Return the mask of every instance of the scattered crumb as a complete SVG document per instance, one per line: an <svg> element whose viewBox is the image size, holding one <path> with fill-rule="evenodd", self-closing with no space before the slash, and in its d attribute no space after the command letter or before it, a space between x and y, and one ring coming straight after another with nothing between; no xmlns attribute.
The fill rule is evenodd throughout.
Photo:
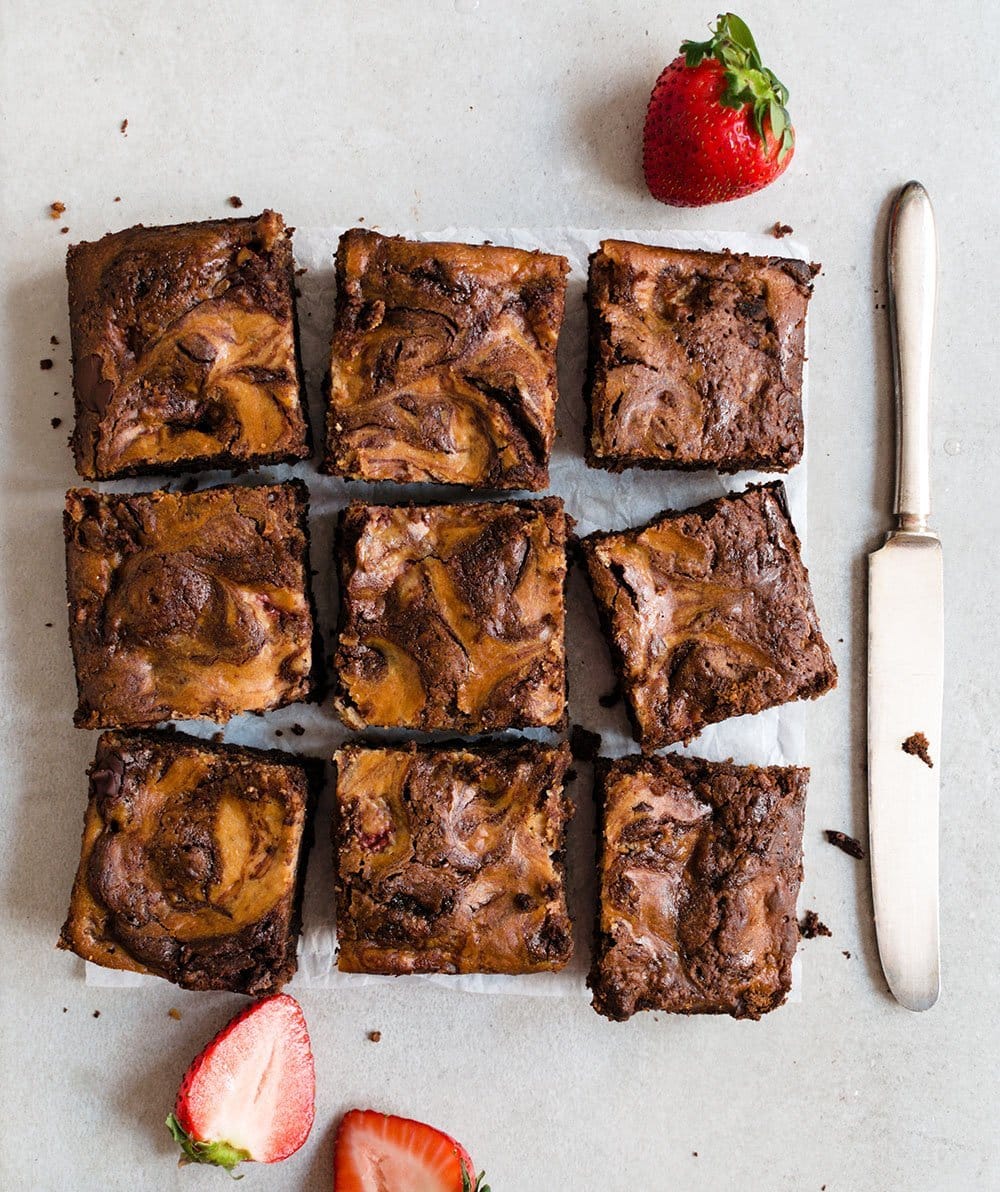
<svg viewBox="0 0 1000 1192"><path fill-rule="evenodd" d="M295 276L299 277L305 275L308 271L308 267L301 267L295 270Z"/></svg>
<svg viewBox="0 0 1000 1192"><path fill-rule="evenodd" d="M847 854L857 859L863 859L866 851L858 840L840 831L827 829L824 834L828 842Z"/></svg>
<svg viewBox="0 0 1000 1192"><path fill-rule="evenodd" d="M213 733L210 738L213 743L221 743L224 739L224 732L220 730Z"/></svg>
<svg viewBox="0 0 1000 1192"><path fill-rule="evenodd" d="M848 950L843 950L842 955L848 960L852 958L852 953Z"/></svg>
<svg viewBox="0 0 1000 1192"><path fill-rule="evenodd" d="M68 226L64 226L60 228L60 233L63 234L67 234L70 230Z"/></svg>
<svg viewBox="0 0 1000 1192"><path fill-rule="evenodd" d="M50 204L49 212L50 218L57 220L67 209L65 204L56 200Z"/></svg>
<svg viewBox="0 0 1000 1192"><path fill-rule="evenodd" d="M101 1011L96 1009L95 1009L92 1016L96 1019L100 1017L101 1015Z"/></svg>
<svg viewBox="0 0 1000 1192"><path fill-rule="evenodd" d="M236 195L229 196L228 202L231 207L238 209L243 206L243 202L241 198Z"/></svg>
<svg viewBox="0 0 1000 1192"><path fill-rule="evenodd" d="M304 735L306 730L300 723L294 723L291 727L291 731L295 736L300 737Z"/></svg>
<svg viewBox="0 0 1000 1192"><path fill-rule="evenodd" d="M774 237L779 239L792 234L794 229L789 225L777 221L770 230Z"/></svg>
<svg viewBox="0 0 1000 1192"><path fill-rule="evenodd" d="M62 1009L63 1014L68 1012L68 1008L64 1006Z"/></svg>
<svg viewBox="0 0 1000 1192"><path fill-rule="evenodd" d="M901 748L907 754L917 757L929 767L933 769L933 762L929 753L929 742L924 732L915 732L903 742Z"/></svg>
<svg viewBox="0 0 1000 1192"><path fill-rule="evenodd" d="M45 625L46 628L51 628L53 627L53 623L51 622L46 622Z"/></svg>
<svg viewBox="0 0 1000 1192"><path fill-rule="evenodd" d="M43 371L50 370L54 367L54 361L50 358L44 358L39 361L39 366Z"/></svg>
<svg viewBox="0 0 1000 1192"><path fill-rule="evenodd" d="M59 345L59 339L53 334L50 338L50 344L54 346Z"/></svg>
<svg viewBox="0 0 1000 1192"><path fill-rule="evenodd" d="M601 707L610 708L617 706L621 702L622 694L620 686L616 685L613 689L600 696L598 700Z"/></svg>
<svg viewBox="0 0 1000 1192"><path fill-rule="evenodd" d="M799 931L802 939L811 939L821 936L832 937L832 932L819 918L815 910L808 910L799 924Z"/></svg>
<svg viewBox="0 0 1000 1192"><path fill-rule="evenodd" d="M373 1043L379 1043L381 1039L381 1032L377 1030L373 1030L368 1033L368 1039Z"/></svg>
<svg viewBox="0 0 1000 1192"><path fill-rule="evenodd" d="M115 196L113 200L113 202L117 203L121 202L121 196Z"/></svg>
<svg viewBox="0 0 1000 1192"><path fill-rule="evenodd" d="M284 734L282 729L275 729L273 734L277 737L283 737Z"/></svg>
<svg viewBox="0 0 1000 1192"><path fill-rule="evenodd" d="M52 428L57 428L62 425L62 420L59 416L55 416L50 419L50 424Z"/></svg>
<svg viewBox="0 0 1000 1192"><path fill-rule="evenodd" d="M570 733L570 746L573 757L582 761L593 761L597 756L600 750L602 741L601 735L578 724L573 724Z"/></svg>
<svg viewBox="0 0 1000 1192"><path fill-rule="evenodd" d="M168 1011L168 1016L172 1019L176 1021L180 1021L182 1017L181 1013L178 1009L174 1008L170 1008Z"/></svg>
<svg viewBox="0 0 1000 1192"><path fill-rule="evenodd" d="M129 122L127 118L124 118L121 122L120 126L120 130L121 134L127 136L127 131Z"/></svg>
<svg viewBox="0 0 1000 1192"><path fill-rule="evenodd" d="M365 217L363 216L359 216L358 218L357 216L357 221L361 223L365 222Z"/></svg>
<svg viewBox="0 0 1000 1192"><path fill-rule="evenodd" d="M564 779L564 783L567 784L574 781L578 777L578 773L575 768L570 768L565 772Z"/></svg>
<svg viewBox="0 0 1000 1192"><path fill-rule="evenodd" d="M698 1152L694 1151L693 1150L692 1155L693 1157L697 1158L698 1156Z"/></svg>

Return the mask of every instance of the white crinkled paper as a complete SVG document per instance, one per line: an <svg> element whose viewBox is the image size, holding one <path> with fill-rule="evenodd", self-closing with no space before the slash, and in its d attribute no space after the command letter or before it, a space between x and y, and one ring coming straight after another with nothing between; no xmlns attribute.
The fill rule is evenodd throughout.
<svg viewBox="0 0 1000 1192"><path fill-rule="evenodd" d="M585 293L588 257L604 237L681 247L809 258L802 244L761 235L630 230L444 228L433 233L398 230L412 238L494 243L563 254L570 261L565 320L560 338L558 430L550 471L550 492L563 498L580 534L640 524L665 508L684 508L768 477L746 472L732 478L714 473L633 470L615 474L587 468L583 456L584 405L582 396L587 340ZM336 970L329 790L324 791L316 817L316 842L310 856L297 974L289 986L358 988L393 981L427 981L470 992L584 997L593 917L594 845L590 765L574 762L579 777L569 788L577 809L569 834L570 909L575 921L575 959L561 972L519 976L483 975L382 977L340 973ZM571 720L602 734L602 754L616 756L635 751L623 707L603 708L598 698L615 687L609 657L583 576L574 568L568 588L567 631ZM310 488L314 587L329 654L336 607L332 543L335 515L350 499L435 501L456 499L455 489L351 483L317 474L313 465L266 469L252 479L282 479L289 475L304 476ZM335 292L333 261L341 228L299 228L295 234L295 256L300 269L299 323L317 453L322 441L324 421L320 385L326 368ZM762 764L804 764L804 706L795 703L708 727L685 751L713 759ZM268 748L283 748L328 759L347 735L326 700L322 706L297 704L262 718L247 716L232 721L225 732L226 741ZM802 539L806 528L807 463L803 461L785 479L793 521ZM160 979L86 964L87 984L106 987L141 986ZM186 731L208 737L216 728L213 724L183 725ZM801 997L801 973L797 957L791 1001ZM226 481L226 474L203 477L203 483ZM545 738L542 730L527 735Z"/></svg>

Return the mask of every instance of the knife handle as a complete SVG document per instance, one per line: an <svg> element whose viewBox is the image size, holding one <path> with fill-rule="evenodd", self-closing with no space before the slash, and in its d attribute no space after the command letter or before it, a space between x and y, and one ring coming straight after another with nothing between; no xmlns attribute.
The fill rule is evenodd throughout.
<svg viewBox="0 0 1000 1192"><path fill-rule="evenodd" d="M900 531L927 532L930 510L930 380L932 339L936 299L937 243L933 211L929 196L921 184L911 180L898 193L890 214L888 248L889 311L892 341L896 405L896 485L894 509Z"/></svg>

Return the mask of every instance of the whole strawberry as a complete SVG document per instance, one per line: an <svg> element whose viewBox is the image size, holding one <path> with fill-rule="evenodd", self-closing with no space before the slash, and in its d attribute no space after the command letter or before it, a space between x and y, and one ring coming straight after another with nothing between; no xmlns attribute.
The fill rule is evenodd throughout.
<svg viewBox="0 0 1000 1192"><path fill-rule="evenodd" d="M644 173L650 192L656 199L674 206L701 206L736 199L760 190L785 171L794 154L794 133L786 107L789 91L763 64L749 28L738 16L728 13L720 15L710 40L700 43L684 41L680 55L659 75L649 102L644 131Z"/></svg>

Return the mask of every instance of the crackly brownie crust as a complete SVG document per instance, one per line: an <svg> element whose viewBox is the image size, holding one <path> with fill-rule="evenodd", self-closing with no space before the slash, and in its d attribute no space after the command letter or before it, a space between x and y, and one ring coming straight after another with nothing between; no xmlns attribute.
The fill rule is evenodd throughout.
<svg viewBox="0 0 1000 1192"><path fill-rule="evenodd" d="M181 733L104 732L91 769L81 859L59 945L103 967L158 975L186 988L226 990L256 996L277 991L295 972L306 859L312 837L311 812L322 776L322 764L274 751L211 744Z"/></svg>
<svg viewBox="0 0 1000 1192"><path fill-rule="evenodd" d="M310 697L313 688L314 624L309 583L307 489L300 481L270 486L213 488L191 493L101 494L85 489L69 490L64 518L71 645L76 669L79 703L75 719L79 727L148 727L163 720L205 718L223 722L241 712L267 710Z"/></svg>
<svg viewBox="0 0 1000 1192"><path fill-rule="evenodd" d="M815 698L837 685L833 658L821 632L798 539L788 513L783 483L775 481L680 512L665 512L643 527L616 533L595 533L582 541L589 579L613 653L637 740L645 752L695 736L706 725L801 698Z"/></svg>
<svg viewBox="0 0 1000 1192"><path fill-rule="evenodd" d="M800 460L803 448L802 382L806 311L817 267L795 259L680 250L606 239L591 258L588 294L590 329L587 460L591 466L617 471L627 467L786 471Z"/></svg>
<svg viewBox="0 0 1000 1192"><path fill-rule="evenodd" d="M341 585L340 632L336 660L338 682L337 711L349 727L381 726L480 732L527 726L561 727L565 723L566 693L564 588L566 573L566 520L561 499L549 498L536 501L420 506L369 506L353 502L340 517L338 552Z"/></svg>
<svg viewBox="0 0 1000 1192"><path fill-rule="evenodd" d="M329 376L325 470L352 479L456 484L474 488L542 490L548 485L548 463L555 432L556 346L563 316L568 263L563 257L496 246L416 242L355 228L342 235L337 256L337 306Z"/></svg>
<svg viewBox="0 0 1000 1192"><path fill-rule="evenodd" d="M572 938L564 887L565 826L572 811L562 783L570 758L568 746L532 742L467 745L453 741L438 746L349 744L336 754L336 815L338 967L345 971L396 974L438 972L528 973L562 968L572 956Z"/></svg>
<svg viewBox="0 0 1000 1192"><path fill-rule="evenodd" d="M256 217L148 228L141 225L70 247L67 257L76 421L72 442L77 470L86 479L109 479L150 473L169 474L207 468L239 470L309 457L311 448L295 317L291 232L274 211Z"/></svg>
<svg viewBox="0 0 1000 1192"><path fill-rule="evenodd" d="M802 829L808 770L799 768L741 766L670 755L598 761L596 777L601 814L599 853L600 894L593 964L589 979L595 1010L613 1020L624 1020L637 1011L650 1009L678 1013L726 1013L738 1018L757 1018L783 1004L791 985L791 966L799 935L795 909L801 877Z"/></svg>

